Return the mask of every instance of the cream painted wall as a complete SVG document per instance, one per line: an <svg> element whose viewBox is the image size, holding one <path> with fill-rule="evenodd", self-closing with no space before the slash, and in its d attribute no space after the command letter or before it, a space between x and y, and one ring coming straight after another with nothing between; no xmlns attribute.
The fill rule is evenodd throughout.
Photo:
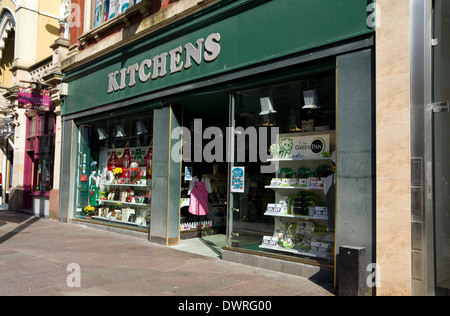
<svg viewBox="0 0 450 316"><path fill-rule="evenodd" d="M59 36L59 24L58 20L59 14L59 8L62 0L39 0L39 11L40 13L38 21L38 38L37 57L37 61L39 61L46 58L53 53L52 49L50 47Z"/></svg>
<svg viewBox="0 0 450 316"><path fill-rule="evenodd" d="M59 23L58 23L60 0L22 0L20 5L16 11L17 26L16 29L16 46L15 55L17 60L15 65L22 67L28 67L45 58L51 55L52 51L50 47L59 36Z"/></svg>
<svg viewBox="0 0 450 316"><path fill-rule="evenodd" d="M409 0L377 0L381 10L381 26L376 29L376 108L377 176L377 210L376 233L377 261L381 270L381 287L377 289L377 295L385 296L390 295L412 295L411 282L412 277L411 268L411 231L410 152L410 85Z"/></svg>

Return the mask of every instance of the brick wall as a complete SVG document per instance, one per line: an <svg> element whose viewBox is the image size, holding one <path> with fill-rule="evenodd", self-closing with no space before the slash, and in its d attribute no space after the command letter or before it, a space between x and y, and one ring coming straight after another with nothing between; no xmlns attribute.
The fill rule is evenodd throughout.
<svg viewBox="0 0 450 316"><path fill-rule="evenodd" d="M71 46L77 43L79 36L83 33L85 6L85 1L83 0L73 0L71 1L72 5L72 14L69 23L71 24L70 27L70 44Z"/></svg>

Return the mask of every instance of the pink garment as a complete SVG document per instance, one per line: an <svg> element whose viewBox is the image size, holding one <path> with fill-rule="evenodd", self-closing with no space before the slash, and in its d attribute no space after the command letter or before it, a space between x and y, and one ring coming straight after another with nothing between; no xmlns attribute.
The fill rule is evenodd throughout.
<svg viewBox="0 0 450 316"><path fill-rule="evenodd" d="M199 181L195 183L194 187L190 193L190 203L189 212L194 215L198 215L203 216L210 212L209 207L209 201L208 199L209 195L205 182Z"/></svg>

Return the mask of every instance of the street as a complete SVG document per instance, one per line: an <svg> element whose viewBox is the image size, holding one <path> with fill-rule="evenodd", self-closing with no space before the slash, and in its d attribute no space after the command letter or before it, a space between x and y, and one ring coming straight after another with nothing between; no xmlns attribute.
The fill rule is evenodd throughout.
<svg viewBox="0 0 450 316"><path fill-rule="evenodd" d="M8 211L4 206L0 211L0 296L193 296L242 296L335 296L333 286L329 284L320 284L304 278L223 261L218 258L199 255L150 243L144 239L126 236L79 225L57 222Z"/></svg>

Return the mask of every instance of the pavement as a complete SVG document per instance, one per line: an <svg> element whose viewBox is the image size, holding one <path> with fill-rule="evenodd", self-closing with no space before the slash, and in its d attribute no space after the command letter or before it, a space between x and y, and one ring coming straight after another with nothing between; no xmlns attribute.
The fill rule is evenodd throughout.
<svg viewBox="0 0 450 316"><path fill-rule="evenodd" d="M64 223L8 211L0 206L0 296L161 296L184 297L250 297L262 296L266 297L287 296L336 296L333 285L321 283L304 278L291 275L224 261L217 257L201 255L185 251L181 247L171 248L153 244L142 238L132 237L71 223Z"/></svg>

